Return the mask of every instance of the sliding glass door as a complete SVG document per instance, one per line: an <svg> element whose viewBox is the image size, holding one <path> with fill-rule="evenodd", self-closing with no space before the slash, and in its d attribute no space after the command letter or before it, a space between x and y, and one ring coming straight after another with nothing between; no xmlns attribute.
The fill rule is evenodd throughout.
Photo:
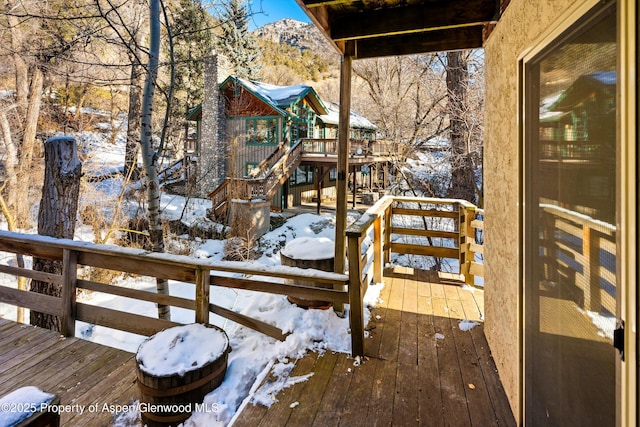
<svg viewBox="0 0 640 427"><path fill-rule="evenodd" d="M524 61L524 207L524 357L525 424L533 426L614 426L616 422L616 365L619 355L613 345L618 309L619 286L617 282L618 234L616 219L619 215L619 177L618 74L617 14L615 2L603 2L579 18L533 56Z"/></svg>

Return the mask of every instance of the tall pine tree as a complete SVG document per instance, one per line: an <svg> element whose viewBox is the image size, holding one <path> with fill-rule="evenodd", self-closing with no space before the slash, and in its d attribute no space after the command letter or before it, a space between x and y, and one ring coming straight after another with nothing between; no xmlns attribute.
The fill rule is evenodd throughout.
<svg viewBox="0 0 640 427"><path fill-rule="evenodd" d="M228 0L225 4L220 18L222 34L218 40L217 47L221 53L225 55L229 62L232 71L235 76L252 80L259 80L262 67L260 63L261 51L254 36L249 30L249 17L248 8L245 0Z"/></svg>
<svg viewBox="0 0 640 427"><path fill-rule="evenodd" d="M173 22L172 27L174 38L175 73L176 77L174 89L175 95L173 106L174 116L181 116L202 100L204 83L204 57L210 54L213 47L213 37L211 29L213 25L211 16L206 11L201 0L180 0L173 15Z"/></svg>

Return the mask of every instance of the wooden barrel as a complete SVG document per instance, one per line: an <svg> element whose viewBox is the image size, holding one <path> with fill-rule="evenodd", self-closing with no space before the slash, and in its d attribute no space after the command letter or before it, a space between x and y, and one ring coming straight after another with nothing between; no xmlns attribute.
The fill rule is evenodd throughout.
<svg viewBox="0 0 640 427"><path fill-rule="evenodd" d="M293 240L287 244L280 254L282 265L308 269L308 268L333 272L334 268L334 242L327 238L320 238L304 237ZM332 306L331 302L288 296L288 300L292 303L304 308L327 309ZM321 288L333 289L331 284L315 282L304 280L285 279L286 284L309 286ZM311 252L307 249L313 249Z"/></svg>
<svg viewBox="0 0 640 427"><path fill-rule="evenodd" d="M148 373L136 356L136 371L138 388L140 392L140 404L142 423L150 427L161 426L176 426L184 422L203 401L205 396L220 385L226 374L228 354L230 350L228 338L224 330L212 325L205 325L213 331L223 334L224 340L224 348L220 356L194 369L181 373L176 373L159 375ZM157 337L160 333L151 337L139 347ZM171 329L175 329L183 327L179 326Z"/></svg>

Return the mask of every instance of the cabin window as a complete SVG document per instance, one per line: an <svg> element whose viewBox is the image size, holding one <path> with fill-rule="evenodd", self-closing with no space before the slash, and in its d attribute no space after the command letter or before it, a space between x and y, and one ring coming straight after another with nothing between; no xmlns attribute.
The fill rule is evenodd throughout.
<svg viewBox="0 0 640 427"><path fill-rule="evenodd" d="M247 162L245 166L245 176L249 176L250 173L255 169L256 169L259 164L258 162Z"/></svg>
<svg viewBox="0 0 640 427"><path fill-rule="evenodd" d="M246 120L247 128L247 143L254 145L274 145L278 143L277 122L277 118L251 118Z"/></svg>
<svg viewBox="0 0 640 427"><path fill-rule="evenodd" d="M293 186L301 185L314 184L314 179L315 167L307 165L302 165L297 168L292 174L289 179L289 184Z"/></svg>

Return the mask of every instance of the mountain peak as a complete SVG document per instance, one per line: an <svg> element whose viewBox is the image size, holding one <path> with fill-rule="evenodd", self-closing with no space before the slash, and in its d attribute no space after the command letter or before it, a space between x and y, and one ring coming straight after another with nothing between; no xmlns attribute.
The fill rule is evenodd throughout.
<svg viewBox="0 0 640 427"><path fill-rule="evenodd" d="M253 33L258 37L279 44L286 44L301 50L310 50L320 54L328 50L333 51L328 45L328 43L318 29L312 23L306 23L290 18L285 18L278 21L262 26Z"/></svg>

